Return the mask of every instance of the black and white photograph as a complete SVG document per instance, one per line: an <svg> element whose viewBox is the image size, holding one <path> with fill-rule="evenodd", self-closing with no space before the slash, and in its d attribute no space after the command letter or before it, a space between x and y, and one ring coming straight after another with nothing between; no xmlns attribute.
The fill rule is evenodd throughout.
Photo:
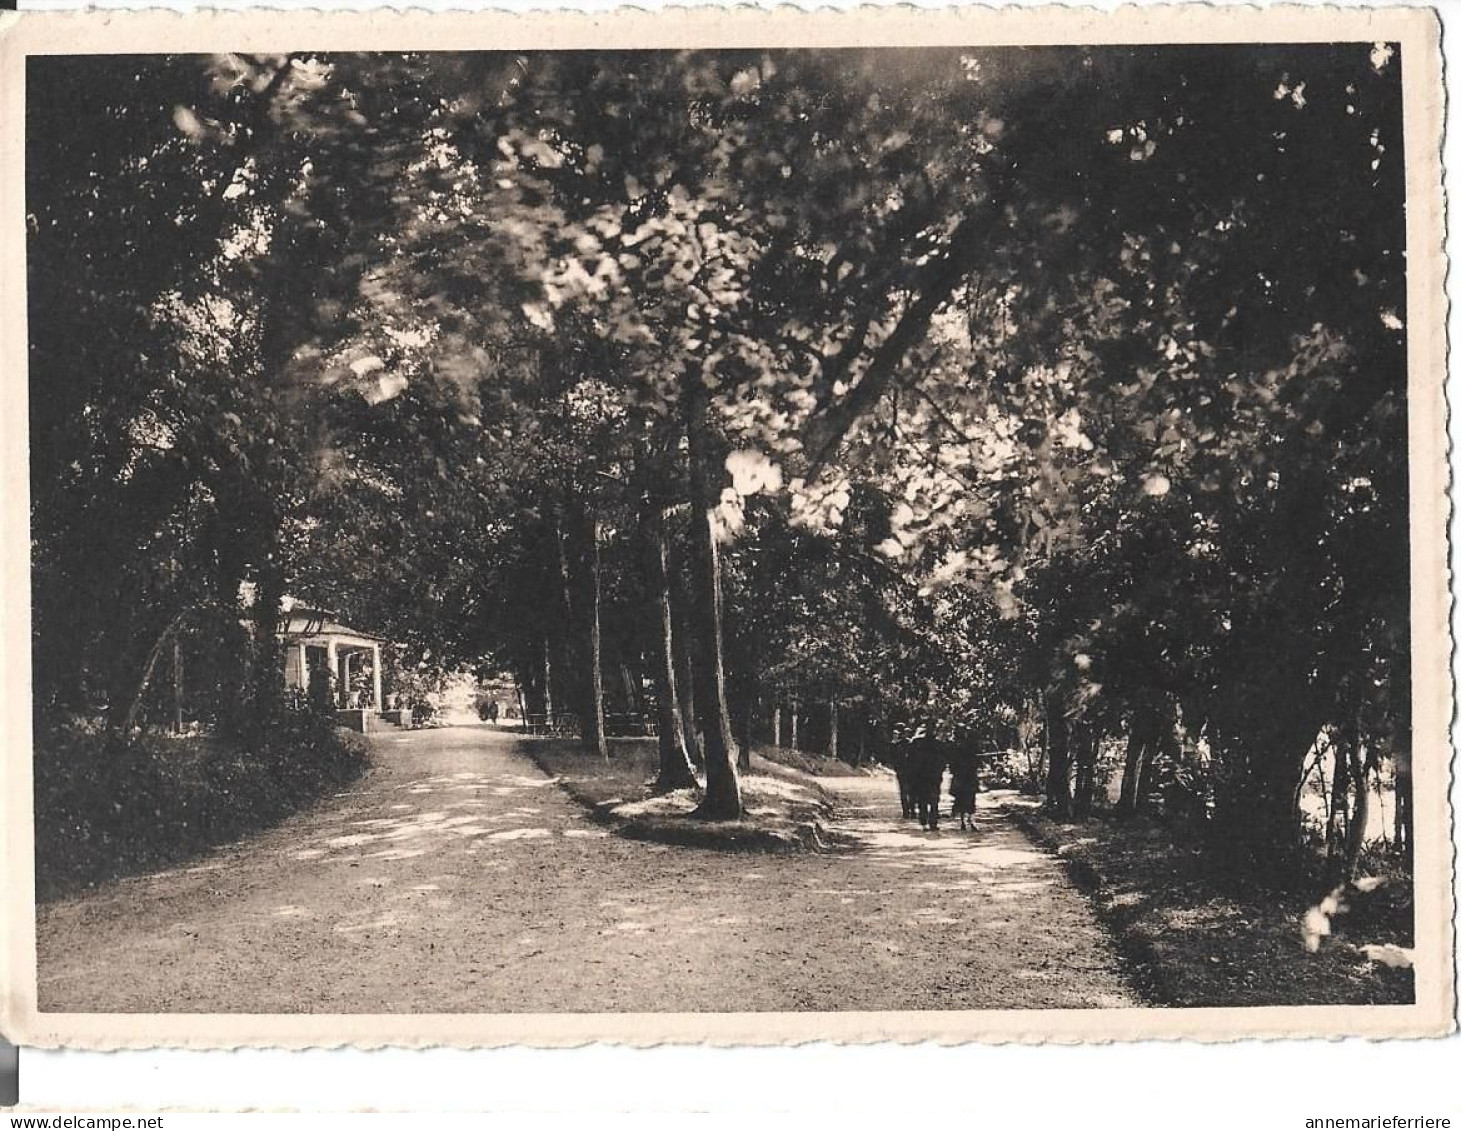
<svg viewBox="0 0 1461 1131"><path fill-rule="evenodd" d="M337 1040L830 1035L1395 1035L1449 1032L1453 1011L1438 122L1435 18L1397 10L1308 35L1291 16L1170 43L1085 19L1082 39L944 34L938 43L830 35L636 40L618 30L412 39L405 21L374 26L371 40L223 23L194 44L173 25L140 47L95 24L41 21L7 76L12 217L25 222L6 294L8 429L25 464L8 491L15 577L5 781L25 844L7 857L9 1019L38 1043Z"/></svg>

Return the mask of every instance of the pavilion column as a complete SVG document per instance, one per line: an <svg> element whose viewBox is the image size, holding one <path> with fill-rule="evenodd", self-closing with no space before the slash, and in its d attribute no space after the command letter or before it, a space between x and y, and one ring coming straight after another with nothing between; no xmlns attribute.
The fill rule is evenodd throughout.
<svg viewBox="0 0 1461 1131"><path fill-rule="evenodd" d="M302 691L308 696L311 684L308 660L307 645L302 642L298 645L299 673L299 685Z"/></svg>
<svg viewBox="0 0 1461 1131"><path fill-rule="evenodd" d="M331 637L327 642L327 652L330 675L330 695L333 707L340 708L340 688L341 684L338 653L335 640Z"/></svg>
<svg viewBox="0 0 1461 1131"><path fill-rule="evenodd" d="M375 711L380 712L384 710L382 691L382 677L380 645L372 644L372 669L374 704Z"/></svg>

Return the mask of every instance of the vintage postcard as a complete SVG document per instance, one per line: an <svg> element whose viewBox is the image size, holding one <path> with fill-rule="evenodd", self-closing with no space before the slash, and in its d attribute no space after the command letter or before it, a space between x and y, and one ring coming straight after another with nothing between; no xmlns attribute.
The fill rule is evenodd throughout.
<svg viewBox="0 0 1461 1131"><path fill-rule="evenodd" d="M0 209L5 419L2 1031L23 1044L80 1047L1032 1041L1445 1034L1454 1027L1439 19L1423 9L1193 8L549 14L30 14L0 18Z"/></svg>

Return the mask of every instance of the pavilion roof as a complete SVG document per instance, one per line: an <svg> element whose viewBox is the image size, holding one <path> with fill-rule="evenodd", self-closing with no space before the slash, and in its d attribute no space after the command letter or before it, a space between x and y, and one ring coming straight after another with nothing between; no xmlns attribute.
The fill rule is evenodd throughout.
<svg viewBox="0 0 1461 1131"><path fill-rule="evenodd" d="M296 605L283 615L279 631L282 636L331 636L350 637L379 642L385 638L346 625L337 620L332 612Z"/></svg>

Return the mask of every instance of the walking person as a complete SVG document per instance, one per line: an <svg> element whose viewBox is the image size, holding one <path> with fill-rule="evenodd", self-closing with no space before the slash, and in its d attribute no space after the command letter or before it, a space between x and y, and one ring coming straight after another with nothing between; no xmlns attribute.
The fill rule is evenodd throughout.
<svg viewBox="0 0 1461 1131"><path fill-rule="evenodd" d="M967 746L961 746L951 757L951 780L950 787L953 800L953 815L959 819L961 830L975 831L974 817L980 788L977 751Z"/></svg>

